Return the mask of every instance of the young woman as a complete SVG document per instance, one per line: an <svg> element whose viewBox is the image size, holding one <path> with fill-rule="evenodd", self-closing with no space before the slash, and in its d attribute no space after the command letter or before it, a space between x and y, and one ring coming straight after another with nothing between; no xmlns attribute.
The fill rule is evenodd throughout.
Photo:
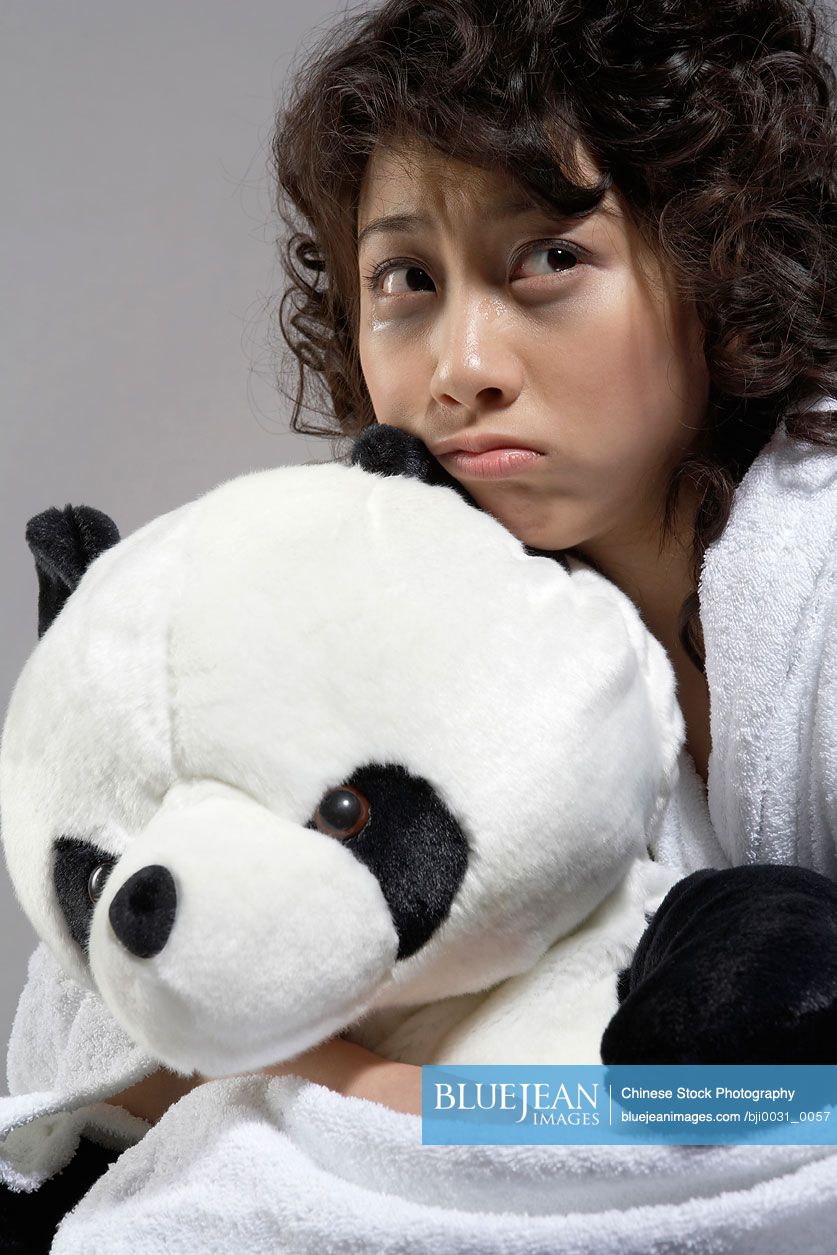
<svg viewBox="0 0 837 1255"><path fill-rule="evenodd" d="M292 425L298 430L349 441L375 420L416 434L479 503L528 545L576 552L629 595L673 660L694 769L706 785L710 750L710 709L697 591L706 550L724 531L739 483L781 422L801 451L837 445L837 411L827 403L837 384L837 240L835 83L814 11L804 0L592 0L523 0L504 11L480 0L392 0L371 12L352 14L304 61L273 141L280 211L288 229L280 325L298 368ZM408 1112L420 1110L420 1069L384 1060L339 1038L279 1068ZM190 1084L163 1072L113 1099L147 1118L156 1119ZM325 394L328 427L303 426L298 420L311 388Z"/></svg>
<svg viewBox="0 0 837 1255"><path fill-rule="evenodd" d="M389 0L382 8L348 17L304 65L277 124L274 145L281 211L290 229L281 326L299 369L294 428L350 439L375 420L419 436L478 502L528 545L577 553L631 596L674 664L696 779L721 791L731 775L714 739L728 739L726 692L710 688L699 611L735 603L737 577L774 549L812 567L808 619L834 623L826 591L835 584L834 512L825 516L825 534L806 533L798 520L834 489L837 376L834 81L810 7L800 0L521 0L503 12L479 0ZM277 1068L409 1113L420 1111L420 1069L386 1060L338 1038ZM783 841L756 843L738 859L800 863L831 872L837 865L837 749L827 727L813 748L830 768L785 797L792 817L823 813L829 846L796 836L805 825L788 823ZM89 1147L37 1194L45 1250L56 1222L105 1167L110 1153ZM837 647L805 630L792 645L813 660L798 676L798 709L816 729L818 677L837 687ZM152 1122L195 1084L163 1070L109 1100ZM749 475L783 425L793 452L777 482L787 494L786 514L767 517ZM702 580L744 488L754 546L723 579ZM781 565L734 660L741 672L759 633L772 638L771 603L786 601ZM324 388L332 426L306 429L297 423L310 384ZM20 1206L21 1249L38 1249L25 1196L9 1196L8 1231ZM821 477L805 498L797 491L809 464ZM784 749L800 757L795 734Z"/></svg>

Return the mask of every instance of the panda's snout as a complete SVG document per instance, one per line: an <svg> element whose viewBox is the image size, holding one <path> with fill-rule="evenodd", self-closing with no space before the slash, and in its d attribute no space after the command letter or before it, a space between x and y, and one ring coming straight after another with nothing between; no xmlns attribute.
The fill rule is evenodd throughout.
<svg viewBox="0 0 837 1255"><path fill-rule="evenodd" d="M175 920L177 901L175 882L171 872L163 865L149 865L133 873L118 890L111 902L108 913L111 926L118 939L131 954L141 958L150 958L160 953L166 944Z"/></svg>

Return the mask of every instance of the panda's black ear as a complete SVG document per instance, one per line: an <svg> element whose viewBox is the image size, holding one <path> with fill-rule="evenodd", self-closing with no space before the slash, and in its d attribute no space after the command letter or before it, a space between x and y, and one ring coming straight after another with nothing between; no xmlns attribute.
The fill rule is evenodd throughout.
<svg viewBox="0 0 837 1255"><path fill-rule="evenodd" d="M419 438L388 424L372 423L357 438L351 452L351 464L360 466L364 470L386 476L398 475L418 479L426 483L450 487L472 505L479 509L474 499L456 479L450 475Z"/></svg>
<svg viewBox="0 0 837 1255"><path fill-rule="evenodd" d="M62 511L53 506L31 518L26 526L25 539L35 559L39 590L38 603L38 633L39 639L53 621L93 560L120 540L118 527L108 515L92 507L68 505Z"/></svg>
<svg viewBox="0 0 837 1255"><path fill-rule="evenodd" d="M374 423L362 430L351 451L351 463L371 472L386 475L400 475L417 478L426 483L448 486L476 509L483 509L466 489L444 468L420 439L390 425ZM566 557L562 551L555 551L522 544L527 555L549 557L557 561L569 572L570 568Z"/></svg>

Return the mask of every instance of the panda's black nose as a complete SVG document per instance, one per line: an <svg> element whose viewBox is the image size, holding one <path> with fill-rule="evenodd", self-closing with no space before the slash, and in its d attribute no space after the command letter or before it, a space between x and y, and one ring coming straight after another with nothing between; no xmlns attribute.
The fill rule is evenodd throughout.
<svg viewBox="0 0 837 1255"><path fill-rule="evenodd" d="M118 890L109 907L109 919L116 936L129 952L138 957L147 958L155 956L164 948L174 923L177 900L175 882L168 869L160 865L149 865L132 874Z"/></svg>

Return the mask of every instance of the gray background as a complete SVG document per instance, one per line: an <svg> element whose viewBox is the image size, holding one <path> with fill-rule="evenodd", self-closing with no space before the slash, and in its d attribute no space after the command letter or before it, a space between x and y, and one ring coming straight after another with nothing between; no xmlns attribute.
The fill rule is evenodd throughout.
<svg viewBox="0 0 837 1255"><path fill-rule="evenodd" d="M3 178L0 469L0 711L36 638L36 577L23 534L26 520L49 505L91 504L113 515L123 534L245 469L330 458L329 442L289 432L290 407L274 386L276 332L269 322L279 291L267 150L275 101L292 64L346 6L317 0L301 5L285 0L148 0L141 6L120 0L4 0L0 16L0 139ZM15 901L0 859L0 1056L7 1036L35 937Z"/></svg>
<svg viewBox="0 0 837 1255"><path fill-rule="evenodd" d="M275 301L281 289L274 239L280 227L272 216L268 152L274 104L292 62L345 7L327 0L292 5L288 0L147 0L142 6L113 0L4 0L0 17L0 118L3 176L0 476L0 711L36 638L37 582L23 531L28 518L51 505L91 504L113 516L123 534L246 469L331 458L329 441L295 434L289 428L291 406L275 387ZM6 1042L35 936L16 902L0 858L0 1089L4 1088Z"/></svg>

